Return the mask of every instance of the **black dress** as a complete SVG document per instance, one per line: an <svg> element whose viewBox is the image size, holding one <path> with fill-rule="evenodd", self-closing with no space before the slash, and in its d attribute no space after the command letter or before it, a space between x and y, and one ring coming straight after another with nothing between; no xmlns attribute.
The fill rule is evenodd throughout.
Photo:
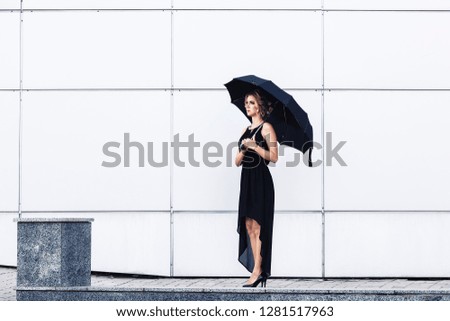
<svg viewBox="0 0 450 321"><path fill-rule="evenodd" d="M238 216L238 224L237 231L239 234L239 252L238 261L251 273L254 267L254 260L250 240L247 231L245 221L246 217L252 218L261 225L260 234L262 263L261 265L263 273L268 277L271 272L271 259L274 211L274 199L275 195L272 177L268 167L270 161L266 160L254 151L250 149L246 151L242 164ZM238 141L240 147L241 141L246 138L251 138L256 131L255 140L257 144L267 150L269 150L268 146L261 133L263 123L254 129L247 129Z"/></svg>

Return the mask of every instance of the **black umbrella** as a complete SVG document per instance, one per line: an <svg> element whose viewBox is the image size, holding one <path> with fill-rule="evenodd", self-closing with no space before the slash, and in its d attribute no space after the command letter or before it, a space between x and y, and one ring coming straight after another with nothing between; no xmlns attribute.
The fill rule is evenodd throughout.
<svg viewBox="0 0 450 321"><path fill-rule="evenodd" d="M313 130L309 120L308 115L290 95L281 89L270 80L263 79L253 75L249 75L236 78L225 84L231 98L231 102L239 108L251 122L251 117L248 118L245 107L245 95L252 90L259 89L267 98L273 104L274 108L265 120L272 124L277 135L277 139L280 144L286 145L294 148L304 153L309 150L309 157L308 166L312 168L311 155L313 144Z"/></svg>

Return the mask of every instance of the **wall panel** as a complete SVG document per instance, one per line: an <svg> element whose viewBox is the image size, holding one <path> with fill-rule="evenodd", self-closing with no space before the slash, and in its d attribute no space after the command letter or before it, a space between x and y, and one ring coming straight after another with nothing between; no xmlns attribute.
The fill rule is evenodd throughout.
<svg viewBox="0 0 450 321"><path fill-rule="evenodd" d="M20 9L20 0L2 0L0 3L0 9L6 9L4 10L11 9L16 9L14 10Z"/></svg>
<svg viewBox="0 0 450 321"><path fill-rule="evenodd" d="M0 11L0 43L2 44L0 47L0 89L18 89L20 86L20 13L18 12Z"/></svg>
<svg viewBox="0 0 450 321"><path fill-rule="evenodd" d="M254 74L263 78L277 80L277 84L282 87L301 88L316 88L321 86L321 12L288 11L179 11L174 13L174 87L191 88L222 88L225 81L232 78L249 74Z"/></svg>
<svg viewBox="0 0 450 321"><path fill-rule="evenodd" d="M169 210L170 178L167 153L163 152L163 143L169 141L170 105L170 93L162 91L92 91L76 92L62 91L52 92L25 92L23 99L23 209L28 211L127 210ZM167 166L157 167L148 164L149 143L153 143L152 159L161 162L165 153ZM103 162L111 164L117 162L115 167L102 166ZM104 146L112 142L117 145L109 146L105 155ZM129 154L127 165L125 152ZM141 144L141 148L130 144Z"/></svg>
<svg viewBox="0 0 450 321"><path fill-rule="evenodd" d="M4 91L0 93L0 153L0 211L18 211L19 179L19 92Z"/></svg>
<svg viewBox="0 0 450 321"><path fill-rule="evenodd" d="M174 162L174 189L173 202L175 210L237 210L239 194L240 179L242 167L236 167L234 162L237 151L237 143L244 128L251 124L239 109L230 102L228 91L182 91L175 92L174 127L174 135L179 135L179 141L187 143L191 134L193 139L199 145L193 149L193 160L199 164L189 161L188 148L181 148L177 159L182 162ZM308 168L303 162L303 153L288 147L279 147L279 159L276 164L270 163L269 167L275 184L275 210L320 210L321 194L321 167ZM302 105L308 113L314 128L315 141L321 142L320 103L320 94L313 91L291 91L298 103ZM313 154L313 160L321 159L321 149L314 149ZM208 153L221 153L216 157L206 157ZM216 147L210 147L208 151L204 149L209 145L220 145ZM217 162L217 166L207 163L208 160L211 164Z"/></svg>
<svg viewBox="0 0 450 321"><path fill-rule="evenodd" d="M17 223L12 220L18 217L18 213L0 213L0 265L5 266L17 266Z"/></svg>
<svg viewBox="0 0 450 321"><path fill-rule="evenodd" d="M171 5L171 0L150 0L152 1L144 0L23 0L23 8L26 9L170 9Z"/></svg>
<svg viewBox="0 0 450 321"><path fill-rule="evenodd" d="M367 0L363 1L353 0L324 0L324 9L365 10L450 10L450 3L445 0L428 0L426 1L418 0Z"/></svg>
<svg viewBox="0 0 450 321"><path fill-rule="evenodd" d="M450 237L448 231L450 227L450 216L446 213L369 213L356 212L352 213L334 213L326 214L325 245L325 276L330 277L439 277L448 278L450 274L450 260L447 254L450 249Z"/></svg>
<svg viewBox="0 0 450 321"><path fill-rule="evenodd" d="M325 93L325 131L333 134L333 142L329 149L335 148L340 141L347 141L338 153L348 166L340 166L334 158L331 165L325 167L325 210L448 210L450 206L450 166L448 162L450 155L447 138L450 134L448 124L450 93L446 92L383 92L362 91L358 92L337 92Z"/></svg>
<svg viewBox="0 0 450 321"><path fill-rule="evenodd" d="M175 213L174 220L174 276L248 276L249 272L237 261L239 236L237 232L237 213L197 213ZM296 276L317 277L321 276L321 214L298 214L275 212L272 257L272 276Z"/></svg>
<svg viewBox="0 0 450 321"><path fill-rule="evenodd" d="M225 91L183 91L174 93L174 136L178 135L180 142L188 142L189 138L198 145L193 150L193 158L190 162L188 148L180 148L178 159L174 154L173 187L173 205L175 210L237 210L239 187L240 169L235 166L234 160L237 149L237 141L242 130L248 123L244 115L229 102L229 94ZM217 157L207 156L217 153Z"/></svg>
<svg viewBox="0 0 450 321"><path fill-rule="evenodd" d="M158 11L61 11L44 11L42 12L24 12L23 17L23 44L24 48L23 63L24 72L23 77L24 88L58 89L67 88L170 88L170 12Z"/></svg>
<svg viewBox="0 0 450 321"><path fill-rule="evenodd" d="M174 8L177 9L321 9L321 0L280 0L276 1L268 0L230 0L226 1L214 0L173 0Z"/></svg>
<svg viewBox="0 0 450 321"><path fill-rule="evenodd" d="M312 167L307 167L308 153L304 154L297 150L283 145L279 145L279 158L277 163L270 169L273 174L275 189L275 209L280 211L289 210L293 210L312 211L321 210L321 191L322 164ZM321 109L321 92L309 91L291 90L289 92L299 104L307 113L313 128L313 140L319 145L313 149L312 156L312 163L316 162L320 163L322 156L321 144L322 138Z"/></svg>
<svg viewBox="0 0 450 321"><path fill-rule="evenodd" d="M325 57L324 61L325 79L325 87L332 88L375 88L390 89L394 88L407 89L425 88L432 89L449 88L450 74L445 70L450 70L450 42L446 41L449 35L450 23L450 12L325 12Z"/></svg>
<svg viewBox="0 0 450 321"><path fill-rule="evenodd" d="M276 212L274 219L273 250L272 257L272 276L295 277L321 277L322 273L322 213L290 213Z"/></svg>

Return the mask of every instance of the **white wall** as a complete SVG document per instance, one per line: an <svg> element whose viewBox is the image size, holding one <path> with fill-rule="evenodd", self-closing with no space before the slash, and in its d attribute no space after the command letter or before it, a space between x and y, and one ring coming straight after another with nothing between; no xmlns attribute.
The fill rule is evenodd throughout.
<svg viewBox="0 0 450 321"><path fill-rule="evenodd" d="M16 11L0 11L0 38L2 44L0 54L1 54L0 65L0 89L17 89L20 85L20 14Z"/></svg>
<svg viewBox="0 0 450 321"><path fill-rule="evenodd" d="M256 74L269 79L281 79L276 83L283 87L298 88L316 88L321 86L321 15L319 11L181 11L174 12L174 86L178 88L224 88L223 83L239 75ZM288 31L295 31L295 37Z"/></svg>
<svg viewBox="0 0 450 321"><path fill-rule="evenodd" d="M332 165L286 167L296 152L288 148L275 166L270 167L275 185L275 216L272 270L274 276L327 277L449 277L448 241L450 154L445 138L449 136L450 71L449 55L450 5L445 0L421 1L290 0L275 1L145 0L23 0L21 13L19 0L0 2L0 212L0 265L16 265L16 224L12 222L19 209L19 185L23 217L93 217L93 270L173 276L245 276L248 272L237 262L238 236L236 231L240 168L227 165L225 147L236 142L247 121L231 102L223 84L237 76L253 74L270 79L289 91L307 112L314 129L314 140L325 147L313 151L313 160L321 158L341 141L347 141L339 153L348 166L340 166L334 158ZM225 148L220 166L175 166L173 152L169 153L169 167L138 166L138 150L131 148L131 167L102 167L102 161L112 161L101 151L105 142L119 142L122 159L125 132L131 140L144 144L154 142L154 160L162 160L162 143L171 141L177 133L183 142L192 134L200 145L193 157L201 162L205 143L215 141ZM187 161L187 149L181 149L180 158ZM19 160L19 125L21 121L21 152ZM326 132L332 133L332 142L326 142Z"/></svg>
<svg viewBox="0 0 450 321"><path fill-rule="evenodd" d="M450 227L449 213L433 212L403 212L399 213L385 212L372 213L355 211L351 212L332 213L326 214L326 237L325 274L330 277L448 277L450 262L447 254L450 249L450 239L448 231Z"/></svg>
<svg viewBox="0 0 450 321"><path fill-rule="evenodd" d="M348 166L325 166L325 207L330 210L411 210L415 211L446 210L450 209L450 166L448 162L450 154L450 148L446 140L450 135L447 115L449 114L450 92L414 91L333 91L325 94L325 130L347 141L341 156L346 160Z"/></svg>
<svg viewBox="0 0 450 321"><path fill-rule="evenodd" d="M448 38L448 12L432 12L414 11L410 12L382 11L358 11L354 12L342 11L331 12L326 13L325 20L325 86L329 88L408 89L434 89L447 88L450 81L450 75L445 71L450 69L450 63L447 58L450 53L450 46L445 39Z"/></svg>
<svg viewBox="0 0 450 321"><path fill-rule="evenodd" d="M23 119L23 158L22 162L23 176L22 183L23 211L40 211L145 210L170 211L170 168L145 166L147 159L147 142L155 142L155 160L162 159L162 143L170 140L170 93L163 91L33 91L25 92L22 97ZM108 142L120 142L120 147L109 149L121 155L122 160L121 165L113 168L101 166L103 162L111 162L115 159L103 155L103 145ZM145 147L142 154L145 164L139 164L139 151L137 147L130 147L130 167L125 167L124 158L125 133L129 133L130 142L139 142Z"/></svg>
<svg viewBox="0 0 450 321"><path fill-rule="evenodd" d="M72 11L24 11L23 16L23 88L55 89L128 88L170 88L170 11Z"/></svg>

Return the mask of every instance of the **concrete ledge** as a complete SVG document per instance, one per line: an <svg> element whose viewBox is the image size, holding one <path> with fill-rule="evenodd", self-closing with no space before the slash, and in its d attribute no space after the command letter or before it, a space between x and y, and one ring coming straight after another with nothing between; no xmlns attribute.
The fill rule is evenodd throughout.
<svg viewBox="0 0 450 321"><path fill-rule="evenodd" d="M135 288L73 287L17 287L16 292L18 301L221 301L341 301L450 301L450 291L432 290L425 291L417 290L340 290L333 289L313 290L256 288L250 289L223 288L219 289L203 288Z"/></svg>
<svg viewBox="0 0 450 321"><path fill-rule="evenodd" d="M14 218L13 221L15 222L28 223L26 222L35 223L41 223L39 222L48 223L59 223L64 222L73 223L92 222L95 220L92 218Z"/></svg>

